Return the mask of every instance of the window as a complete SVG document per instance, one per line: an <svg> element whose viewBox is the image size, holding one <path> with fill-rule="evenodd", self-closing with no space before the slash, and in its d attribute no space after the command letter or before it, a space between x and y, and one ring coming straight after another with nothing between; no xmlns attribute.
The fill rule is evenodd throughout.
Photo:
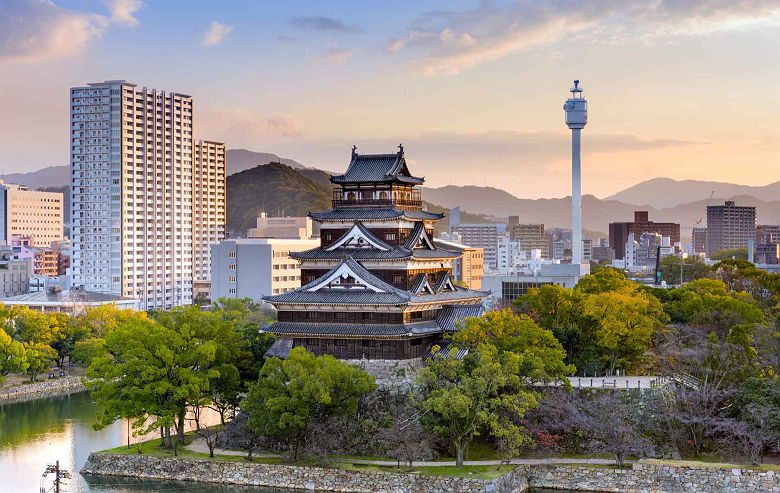
<svg viewBox="0 0 780 493"><path fill-rule="evenodd" d="M392 232L394 233L386 233L385 236L385 240L392 241L396 240L396 233Z"/></svg>
<svg viewBox="0 0 780 493"><path fill-rule="evenodd" d="M232 270L236 270L236 264L229 264L229 269Z"/></svg>
<svg viewBox="0 0 780 493"><path fill-rule="evenodd" d="M236 276L230 276L229 279L230 282L236 282L237 280Z"/></svg>
<svg viewBox="0 0 780 493"><path fill-rule="evenodd" d="M230 258L236 258L236 252L230 252L228 256Z"/></svg>
<svg viewBox="0 0 780 493"><path fill-rule="evenodd" d="M236 294L236 289L234 288L230 288L229 291L230 294Z"/></svg>

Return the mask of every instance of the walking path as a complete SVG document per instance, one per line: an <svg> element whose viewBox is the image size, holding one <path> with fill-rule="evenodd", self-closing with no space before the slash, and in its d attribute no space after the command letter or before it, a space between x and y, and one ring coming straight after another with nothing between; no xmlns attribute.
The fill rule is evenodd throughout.
<svg viewBox="0 0 780 493"><path fill-rule="evenodd" d="M524 464L528 465L551 464L587 464L610 465L616 464L613 459L593 458L571 458L553 457L551 458L514 458L508 462L513 465ZM399 461L391 460L377 460L344 458L342 461L357 464L388 466L396 466ZM193 442L183 448L191 451L208 454L209 450L204 440L197 436ZM454 466L456 461L416 461L412 464L416 467L437 466ZM243 451L215 448L214 454L218 455L241 456L246 456L247 452ZM463 464L467 466L490 465L499 465L507 462L496 460L467 461ZM277 458L282 456L272 453L254 454L254 457ZM336 462L340 458L334 458ZM401 461L402 465L407 464Z"/></svg>

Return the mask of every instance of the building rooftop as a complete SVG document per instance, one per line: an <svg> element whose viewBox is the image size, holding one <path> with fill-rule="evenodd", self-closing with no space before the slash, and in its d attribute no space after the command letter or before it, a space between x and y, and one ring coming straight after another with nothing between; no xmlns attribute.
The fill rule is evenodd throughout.
<svg viewBox="0 0 780 493"><path fill-rule="evenodd" d="M49 290L44 291L34 292L13 296L0 300L3 304L33 304L56 303L66 304L91 303L106 303L124 301L136 301L132 298L118 296L90 291L74 290L55 291Z"/></svg>
<svg viewBox="0 0 780 493"><path fill-rule="evenodd" d="M351 222L357 220L391 220L402 218L412 220L439 220L444 217L444 213L433 213L426 211L411 211L395 209L394 207L386 207L382 208L340 208L317 213L309 212L309 217L318 221L342 221Z"/></svg>

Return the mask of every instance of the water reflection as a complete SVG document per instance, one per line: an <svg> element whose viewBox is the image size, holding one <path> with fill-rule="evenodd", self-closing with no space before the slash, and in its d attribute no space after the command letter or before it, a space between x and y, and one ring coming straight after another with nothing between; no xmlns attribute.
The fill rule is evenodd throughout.
<svg viewBox="0 0 780 493"><path fill-rule="evenodd" d="M78 473L91 452L126 444L128 439L126 422L118 422L100 431L94 431L92 427L95 422L95 405L86 392L9 404L0 402L0 487L0 491L17 492L38 492L40 478L47 464L59 459L61 467L74 473L62 492L176 491L217 492L223 493L268 492L275 490L173 482L155 482L122 478L83 478ZM219 422L218 414L210 410L201 416L201 423L212 424ZM130 443L138 439L131 436Z"/></svg>

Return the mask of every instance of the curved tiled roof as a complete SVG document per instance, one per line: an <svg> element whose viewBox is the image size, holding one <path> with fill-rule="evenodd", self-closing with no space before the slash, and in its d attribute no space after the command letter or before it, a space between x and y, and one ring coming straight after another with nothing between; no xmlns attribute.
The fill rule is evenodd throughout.
<svg viewBox="0 0 780 493"><path fill-rule="evenodd" d="M277 295L267 296L262 299L272 303L317 304L350 305L354 304L367 305L394 305L407 303L409 299L408 293L387 283L367 270L352 257L347 257L321 277L297 289ZM337 272L342 266L346 266L362 282L380 291L370 289L340 288L320 287L325 280Z"/></svg>
<svg viewBox="0 0 780 493"><path fill-rule="evenodd" d="M386 182L399 181L411 184L420 184L424 183L424 178L412 176L408 169L402 148L397 153L387 154L359 154L353 150L352 156L349 166L344 174L331 176L330 181L337 184L346 183L373 182Z"/></svg>
<svg viewBox="0 0 780 493"><path fill-rule="evenodd" d="M339 208L317 213L310 212L308 216L317 221L331 221L380 220L391 220L401 218L412 220L429 220L433 221L443 219L444 213L433 213L426 211L414 211L398 210L393 207L373 208Z"/></svg>
<svg viewBox="0 0 780 493"><path fill-rule="evenodd" d="M387 251L393 248L393 247L377 237L359 221L355 221L354 225L343 235L326 248L329 251L339 247L334 247L355 234L355 228L359 233L359 234L365 237L367 241L376 245L379 249ZM372 246L371 244L366 246Z"/></svg>
<svg viewBox="0 0 780 493"><path fill-rule="evenodd" d="M447 305L441 308L436 320L438 325L446 332L455 332L460 328L456 325L465 318L476 317L481 317L484 313L484 308L479 304L471 305Z"/></svg>

